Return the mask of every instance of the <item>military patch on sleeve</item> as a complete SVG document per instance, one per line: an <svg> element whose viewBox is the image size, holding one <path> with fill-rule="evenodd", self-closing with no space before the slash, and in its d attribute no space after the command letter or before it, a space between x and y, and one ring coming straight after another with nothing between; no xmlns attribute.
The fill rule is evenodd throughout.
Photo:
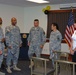
<svg viewBox="0 0 76 75"><path fill-rule="evenodd" d="M43 31L43 34L45 34L45 31Z"/></svg>

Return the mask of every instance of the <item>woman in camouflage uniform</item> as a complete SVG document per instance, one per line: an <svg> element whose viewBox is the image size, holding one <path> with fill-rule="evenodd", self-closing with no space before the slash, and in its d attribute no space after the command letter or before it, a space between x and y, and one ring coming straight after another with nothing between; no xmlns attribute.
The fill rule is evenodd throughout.
<svg viewBox="0 0 76 75"><path fill-rule="evenodd" d="M52 59L52 63L54 66L54 60L57 59L58 59L58 55L53 53L55 52L53 51L60 51L61 50L61 46L62 36L58 29L58 25L56 23L52 23L51 28L52 31L50 35L50 41L49 45L50 49L50 59Z"/></svg>

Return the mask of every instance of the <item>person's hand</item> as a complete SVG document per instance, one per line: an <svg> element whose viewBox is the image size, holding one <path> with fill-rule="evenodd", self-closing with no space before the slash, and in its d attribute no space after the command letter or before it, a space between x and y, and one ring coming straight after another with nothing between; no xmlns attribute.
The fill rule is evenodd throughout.
<svg viewBox="0 0 76 75"><path fill-rule="evenodd" d="M13 47L9 46L7 47L10 49Z"/></svg>
<svg viewBox="0 0 76 75"><path fill-rule="evenodd" d="M22 47L22 45L21 43L19 47Z"/></svg>
<svg viewBox="0 0 76 75"><path fill-rule="evenodd" d="M0 50L0 56L2 54L2 50Z"/></svg>
<svg viewBox="0 0 76 75"><path fill-rule="evenodd" d="M74 50L73 52L72 47L70 47L69 50L70 50L70 54L73 55L74 54Z"/></svg>
<svg viewBox="0 0 76 75"><path fill-rule="evenodd" d="M10 29L7 29L8 32L10 32Z"/></svg>
<svg viewBox="0 0 76 75"><path fill-rule="evenodd" d="M70 52L73 56L74 52L73 49L72 51L71 49Z"/></svg>
<svg viewBox="0 0 76 75"><path fill-rule="evenodd" d="M28 42L28 46L30 46L30 42Z"/></svg>
<svg viewBox="0 0 76 75"><path fill-rule="evenodd" d="M40 45L41 50L43 47L43 45Z"/></svg>
<svg viewBox="0 0 76 75"><path fill-rule="evenodd" d="M54 53L57 51L53 50L53 54Z"/></svg>
<svg viewBox="0 0 76 75"><path fill-rule="evenodd" d="M1 40L2 44L5 40L5 38L4 38Z"/></svg>
<svg viewBox="0 0 76 75"><path fill-rule="evenodd" d="M74 48L74 51L76 51L76 48Z"/></svg>

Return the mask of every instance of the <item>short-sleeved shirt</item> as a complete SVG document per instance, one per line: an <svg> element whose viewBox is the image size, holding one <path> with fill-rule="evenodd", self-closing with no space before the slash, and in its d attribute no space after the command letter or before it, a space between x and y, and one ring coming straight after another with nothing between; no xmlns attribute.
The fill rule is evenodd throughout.
<svg viewBox="0 0 76 75"><path fill-rule="evenodd" d="M75 30L72 36L73 44L73 51L76 47L76 30Z"/></svg>

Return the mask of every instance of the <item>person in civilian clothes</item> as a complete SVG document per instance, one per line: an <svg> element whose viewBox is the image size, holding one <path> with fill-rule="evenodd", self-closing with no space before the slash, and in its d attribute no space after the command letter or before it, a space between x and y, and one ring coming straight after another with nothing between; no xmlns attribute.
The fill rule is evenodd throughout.
<svg viewBox="0 0 76 75"><path fill-rule="evenodd" d="M71 39L71 43L70 52L72 55L72 62L76 62L76 20L75 18L74 27L75 29ZM76 65L75 67L75 73L76 71Z"/></svg>

